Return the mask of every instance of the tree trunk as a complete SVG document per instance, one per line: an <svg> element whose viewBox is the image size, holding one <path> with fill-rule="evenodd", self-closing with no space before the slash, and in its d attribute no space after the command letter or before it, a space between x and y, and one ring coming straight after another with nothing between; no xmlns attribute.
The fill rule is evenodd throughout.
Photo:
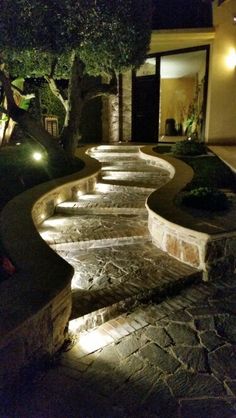
<svg viewBox="0 0 236 418"><path fill-rule="evenodd" d="M23 131L36 141L44 147L48 154L48 159L52 162L56 161L59 164L63 164L68 163L69 160L65 153L54 138L44 129L42 125L35 120L28 112L18 107L14 99L11 85L10 80L2 70L0 70L0 79L2 83L7 102L7 110L4 109L4 113L5 113L17 123L19 124Z"/></svg>
<svg viewBox="0 0 236 418"><path fill-rule="evenodd" d="M68 155L73 156L79 140L81 136L80 127L81 117L84 101L82 93L82 89L84 73L84 66L77 56L73 53L71 71L68 89L68 100L67 104L65 121L63 129L61 135L61 141L65 150Z"/></svg>
<svg viewBox="0 0 236 418"><path fill-rule="evenodd" d="M10 115L15 122L17 122L24 132L27 134L33 139L44 147L48 154L48 158L51 162L55 161L59 164L68 164L69 160L65 152L60 146L55 138L48 133L36 120L25 111L18 108L13 114L10 111Z"/></svg>

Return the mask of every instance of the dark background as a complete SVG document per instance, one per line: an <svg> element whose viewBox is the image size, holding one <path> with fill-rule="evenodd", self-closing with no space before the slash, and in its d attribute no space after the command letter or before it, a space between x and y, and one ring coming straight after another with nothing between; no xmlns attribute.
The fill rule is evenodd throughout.
<svg viewBox="0 0 236 418"><path fill-rule="evenodd" d="M153 29L164 29L185 28L189 28L212 27L212 4L211 0L153 0L154 4Z"/></svg>

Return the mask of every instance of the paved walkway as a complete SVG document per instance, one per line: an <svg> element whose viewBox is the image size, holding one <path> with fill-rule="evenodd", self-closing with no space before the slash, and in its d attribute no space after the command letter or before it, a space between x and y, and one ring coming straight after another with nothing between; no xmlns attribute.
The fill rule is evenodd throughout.
<svg viewBox="0 0 236 418"><path fill-rule="evenodd" d="M236 146L234 145L228 145L223 146L219 145L214 145L207 147L210 149L220 158L227 164L231 167L232 170L236 172Z"/></svg>
<svg viewBox="0 0 236 418"><path fill-rule="evenodd" d="M196 276L196 272L169 257L152 245L146 231L146 215L142 208L145 197L151 191L144 188L149 185L147 172L152 176L154 172L147 170L140 189L131 189L136 193L137 206L129 188L138 184L134 168L138 166L136 161L125 184L120 185L116 175L116 186L105 184L104 179L100 184L100 191L68 205L60 205L55 216L46 222L40 232L56 250L75 266L74 289L74 319L70 323L70 328L76 339L73 348L56 357L51 367L41 368L33 377L28 375L23 383L0 397L0 418L6 418L179 418L236 418L236 277L225 278L222 282L196 284L183 288L183 278ZM86 314L87 305L96 310L96 316L102 315L98 301L107 298L106 307L110 304L114 305L114 298L120 291L123 313L90 330L78 332L87 316L79 317L81 313ZM129 310L130 294L127 298L128 303L124 304L124 289L130 289L131 297L135 289L139 297ZM166 181L168 174L157 170L153 182ZM155 291L140 298L140 291L144 292L145 284L150 289L152 280ZM102 152L103 163L112 167L111 157ZM128 205L134 211L130 217L123 211ZM161 290L167 290L172 296L164 299ZM97 295L96 299L89 300L91 293ZM128 163L132 165L128 156L122 156ZM176 288L182 289L175 296ZM81 305L81 298L88 302ZM122 167L121 158L117 159ZM145 296L149 302L145 304ZM94 220L96 209L98 213Z"/></svg>
<svg viewBox="0 0 236 418"><path fill-rule="evenodd" d="M82 333L76 345L57 359L50 369L39 371L32 381L27 380L14 392L2 398L0 404L0 418L137 418L236 418L236 304L235 300L236 286L236 276L224 282L196 285L182 291L179 295L160 304L154 303L138 308L131 313L123 315L102 325L91 331Z"/></svg>
<svg viewBox="0 0 236 418"><path fill-rule="evenodd" d="M187 281L194 281L200 274L194 269L181 263L159 249L152 244L147 224L147 212L145 208L145 200L152 191L165 183L169 178L168 172L162 168L149 165L139 157L139 148L131 146L108 147L92 148L91 155L102 161L102 177L95 190L79 197L77 201L64 202L57 207L56 214L44 222L40 230L42 236L52 248L74 266L75 274L72 282L73 296L73 307L72 318L79 318L77 331L92 325L98 325L136 305L138 301L143 300L155 294L162 298L175 286L184 286Z"/></svg>

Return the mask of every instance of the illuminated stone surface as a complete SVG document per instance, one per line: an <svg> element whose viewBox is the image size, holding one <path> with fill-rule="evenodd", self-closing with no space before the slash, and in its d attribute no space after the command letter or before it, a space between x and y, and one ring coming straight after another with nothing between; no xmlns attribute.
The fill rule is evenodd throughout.
<svg viewBox="0 0 236 418"><path fill-rule="evenodd" d="M230 316L235 317L228 309L228 302L236 289L235 285L236 275L221 282L195 285L184 290L177 296L162 303L145 305L108 322L93 330L81 333L77 342L72 349L62 354L57 364L35 377L33 382L27 380L22 386L0 401L0 416L29 418L42 417L74 418L80 417L111 418L135 417L174 418L232 418L236 417L235 362L235 346L227 335L219 337L217 327L222 331L222 314L213 309L221 303L225 319ZM203 343L201 336L208 332L199 329L199 313L203 307L203 318L209 319L200 324L212 334L213 330L218 339L219 347L214 336L214 349ZM173 330L176 325L183 329L180 340ZM168 334L172 329L172 337Z"/></svg>
<svg viewBox="0 0 236 418"><path fill-rule="evenodd" d="M0 417L33 418L39 417L56 418L134 418L235 418L236 414L235 340L236 290L236 275L213 283L203 283L184 289L176 296L166 298L164 302L157 301L138 307L104 323L90 331L84 331L77 335L78 339L72 349L63 353L53 367L38 373L32 382L28 375L21 387L0 399ZM79 227L68 223L63 232L55 226L58 237L61 233L62 244L58 244L58 252L75 266L76 271L74 284L81 289L74 289L74 303L79 305L82 295L84 299L84 309L88 306L92 292L98 295L96 301L108 298L106 303L113 303L114 299L109 302L109 291L118 298L133 285L144 287L154 278L154 283L176 283L182 265L154 247L147 240L141 243L131 241L129 245L113 245L120 235L114 237L112 227L108 228L111 246L106 248L101 220L98 215L97 226L101 233L97 238L102 248L91 248L85 251L80 249L77 242L66 244L62 235L67 233L66 228L77 228L76 233L78 238ZM146 221L143 213L131 217L133 225L127 221L125 231L137 227L141 231ZM113 205L110 193L118 193L117 186L109 185L100 202L104 207L105 195L109 190L109 206ZM92 229L89 225L89 216L84 224L83 235L89 240L92 234ZM129 203L129 189L126 187L125 205ZM132 152L131 146L126 148L127 160ZM44 227L44 232L54 233L52 224L50 230ZM121 197L116 196L118 208L120 204ZM117 294L112 286L117 286ZM141 203L137 198L137 206ZM187 265L185 273L189 272ZM64 219L66 214L63 207ZM141 232L140 237L145 239Z"/></svg>
<svg viewBox="0 0 236 418"><path fill-rule="evenodd" d="M59 204L55 215L45 221L39 231L44 239L64 258L73 265L75 272L72 282L73 294L73 307L72 318L77 318L95 311L94 317L84 318L84 328L98 325L133 306L141 299L157 294L163 297L175 283L181 286L188 280L192 280L196 271L172 258L152 244L147 225L147 212L145 208L145 201L151 192L165 183L169 178L169 173L160 166L152 166L140 158L138 152L138 147L100 147L91 154L102 162L101 181L96 186L95 190L79 196L76 201L70 201ZM108 173L111 181L106 183ZM81 329L81 325L75 329Z"/></svg>

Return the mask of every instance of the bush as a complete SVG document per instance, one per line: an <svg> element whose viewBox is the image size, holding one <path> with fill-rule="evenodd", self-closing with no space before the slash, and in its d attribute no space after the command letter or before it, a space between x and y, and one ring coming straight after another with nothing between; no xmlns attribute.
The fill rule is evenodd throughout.
<svg viewBox="0 0 236 418"><path fill-rule="evenodd" d="M192 167L194 171L194 176L191 182L186 186L185 190L191 190L200 187L221 188L225 188L235 190L235 179L234 174L230 168L225 164L216 156L207 156L203 158L196 158L188 159L182 158L183 162L184 161Z"/></svg>
<svg viewBox="0 0 236 418"><path fill-rule="evenodd" d="M185 156L196 156L208 153L206 147L204 143L198 142L191 140L185 140L183 141L177 142L172 146L171 150L174 155Z"/></svg>
<svg viewBox="0 0 236 418"><path fill-rule="evenodd" d="M210 211L219 211L228 209L230 202L226 195L221 191L214 188L206 187L200 187L187 192L183 192L181 199L181 203L188 207Z"/></svg>

